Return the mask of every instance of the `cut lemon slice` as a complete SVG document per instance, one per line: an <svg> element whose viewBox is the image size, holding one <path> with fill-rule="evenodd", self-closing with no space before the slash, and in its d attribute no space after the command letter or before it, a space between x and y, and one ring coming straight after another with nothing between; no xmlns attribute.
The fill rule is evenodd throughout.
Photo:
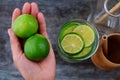
<svg viewBox="0 0 120 80"><path fill-rule="evenodd" d="M65 36L61 42L61 46L64 51L69 54L74 54L78 53L82 50L84 46L84 42L82 38L82 36L81 38L78 34L72 33L70 33L66 35Z"/></svg>
<svg viewBox="0 0 120 80"><path fill-rule="evenodd" d="M86 56L91 52L92 48L92 46L88 47L87 47L83 49L80 53L72 56L74 58L82 58Z"/></svg>
<svg viewBox="0 0 120 80"><path fill-rule="evenodd" d="M85 47L88 47L94 42L95 38L95 34L93 30L90 26L86 25L80 25L74 29L73 32L74 32L82 36L84 40L85 44Z"/></svg>

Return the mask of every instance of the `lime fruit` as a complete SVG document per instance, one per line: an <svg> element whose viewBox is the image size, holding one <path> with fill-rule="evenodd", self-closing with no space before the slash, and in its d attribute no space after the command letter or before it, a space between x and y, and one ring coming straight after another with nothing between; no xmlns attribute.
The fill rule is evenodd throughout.
<svg viewBox="0 0 120 80"><path fill-rule="evenodd" d="M62 27L62 28L60 32L60 42L62 40L65 35L73 31L76 26L78 26L78 23L68 23L66 24Z"/></svg>
<svg viewBox="0 0 120 80"><path fill-rule="evenodd" d="M46 38L39 34L36 34L27 39L26 43L25 41L24 50L25 54L27 58L33 61L38 61L43 60L46 56L47 58L48 52L49 54L50 46L48 40Z"/></svg>
<svg viewBox="0 0 120 80"><path fill-rule="evenodd" d="M61 42L61 46L64 51L69 54L73 54L72 55L77 53L81 51L82 50L84 46L84 42L82 38L78 35L74 33L68 33L70 34L66 34Z"/></svg>
<svg viewBox="0 0 120 80"><path fill-rule="evenodd" d="M93 46L88 46L90 47L85 47L80 53L72 56L74 58L78 58L78 59L86 57L91 51Z"/></svg>
<svg viewBox="0 0 120 80"><path fill-rule="evenodd" d="M13 23L12 27L14 32L18 37L23 38L27 38L31 36L32 35L37 32L38 28L38 23L36 19L36 18L31 15L27 14L22 14L24 15L21 15L15 19L15 21Z"/></svg>
<svg viewBox="0 0 120 80"><path fill-rule="evenodd" d="M94 42L95 38L95 34L93 30L90 26L86 25L80 25L74 29L73 32L74 32L82 36L84 40L85 44L85 47L88 47Z"/></svg>

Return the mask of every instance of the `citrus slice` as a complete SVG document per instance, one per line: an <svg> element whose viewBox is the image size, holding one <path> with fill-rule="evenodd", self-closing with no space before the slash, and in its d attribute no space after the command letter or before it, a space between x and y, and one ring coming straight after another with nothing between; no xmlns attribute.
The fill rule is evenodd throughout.
<svg viewBox="0 0 120 80"><path fill-rule="evenodd" d="M80 25L74 29L73 32L74 32L82 36L84 40L85 44L85 47L88 47L94 42L95 38L95 34L91 27L87 25Z"/></svg>
<svg viewBox="0 0 120 80"><path fill-rule="evenodd" d="M78 34L72 33L70 33L66 35L65 36L61 42L61 46L64 51L69 54L74 54L78 53L82 50L84 46L84 42L82 38L82 36L81 38Z"/></svg>
<svg viewBox="0 0 120 80"><path fill-rule="evenodd" d="M76 23L71 23L64 25L65 26L61 29L60 36L60 42L64 36L69 33L73 31L76 26L78 26L78 24Z"/></svg>
<svg viewBox="0 0 120 80"><path fill-rule="evenodd" d="M86 56L91 52L92 48L92 46L88 46L90 47L85 47L80 53L72 56L74 58L82 58Z"/></svg>

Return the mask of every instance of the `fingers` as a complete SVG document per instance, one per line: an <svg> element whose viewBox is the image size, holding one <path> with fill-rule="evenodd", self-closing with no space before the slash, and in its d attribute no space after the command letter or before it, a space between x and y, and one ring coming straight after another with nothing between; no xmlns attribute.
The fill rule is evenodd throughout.
<svg viewBox="0 0 120 80"><path fill-rule="evenodd" d="M39 13L38 6L35 2L32 2L31 5L31 15L34 15L32 16L37 17L38 11Z"/></svg>
<svg viewBox="0 0 120 80"><path fill-rule="evenodd" d="M39 33L40 33L44 36L48 38L48 36L46 30L46 24L44 16L40 11L37 16L37 17L39 24Z"/></svg>
<svg viewBox="0 0 120 80"><path fill-rule="evenodd" d="M39 13L38 6L36 3L32 2L31 4L27 2L23 5L22 14L30 14L34 16L35 17L37 17L38 11ZM15 19L19 16L20 16L20 9L19 8L15 8L12 15L12 23L13 23Z"/></svg>
<svg viewBox="0 0 120 80"><path fill-rule="evenodd" d="M20 9L19 8L15 8L12 15L12 24L16 18L20 15Z"/></svg>
<svg viewBox="0 0 120 80"><path fill-rule="evenodd" d="M19 55L23 54L22 53L22 51L21 46L17 37L12 30L13 29L8 29L8 33L10 38L10 42L12 51L13 57L14 60L18 59Z"/></svg>
<svg viewBox="0 0 120 80"><path fill-rule="evenodd" d="M27 2L23 5L22 14L29 14L31 10L31 6L30 3Z"/></svg>

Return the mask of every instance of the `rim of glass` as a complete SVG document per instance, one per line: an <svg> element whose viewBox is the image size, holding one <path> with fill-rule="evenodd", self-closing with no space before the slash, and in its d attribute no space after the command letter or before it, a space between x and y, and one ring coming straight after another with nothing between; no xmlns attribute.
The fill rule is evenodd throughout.
<svg viewBox="0 0 120 80"><path fill-rule="evenodd" d="M120 15L120 14L115 15L113 14L109 11L108 12L107 4L109 0L105 0L104 3L104 8L106 12L110 15L114 17L119 17ZM120 1L119 0L119 2L120 2Z"/></svg>
<svg viewBox="0 0 120 80"><path fill-rule="evenodd" d="M97 50L99 46L99 39L100 39L98 30L96 29L94 25L85 20L81 19L73 19L75 20L71 20L67 22L64 24L63 25L60 29L58 36L58 47L59 47L61 52L59 53L63 55L64 55L64 56L69 58L73 60L80 61L85 60L89 58L94 55ZM66 54L62 49L60 43L60 34L63 28L63 26L67 25L68 24L73 22L84 23L88 25L94 30L96 38L95 39L94 44L93 42L94 47L93 45L93 49L88 55L88 56L81 58L83 57L79 58L73 58ZM96 39L97 39L97 40L96 41Z"/></svg>

